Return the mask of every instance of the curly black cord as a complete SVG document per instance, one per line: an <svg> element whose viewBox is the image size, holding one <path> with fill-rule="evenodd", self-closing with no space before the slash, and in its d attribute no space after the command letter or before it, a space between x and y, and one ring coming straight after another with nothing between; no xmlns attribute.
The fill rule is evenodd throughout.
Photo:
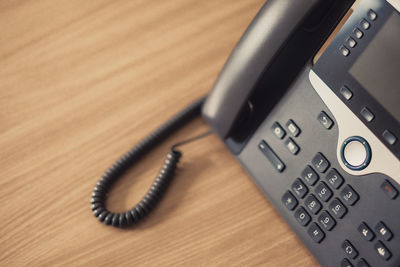
<svg viewBox="0 0 400 267"><path fill-rule="evenodd" d="M177 130L195 117L200 115L201 109L206 97L202 97L182 110L153 132L146 137L124 155L105 172L94 188L91 200L91 207L94 215L101 222L107 225L111 225L115 227L127 227L138 222L151 212L162 196L173 177L176 168L182 153L174 148L187 142L183 142L173 146L169 152L160 171L155 180L146 194L139 203L134 206L131 210L121 213L114 213L109 211L105 206L105 201L109 190L116 180L122 176L124 172L138 161L147 153L156 146L173 132ZM208 133L199 136L204 136Z"/></svg>

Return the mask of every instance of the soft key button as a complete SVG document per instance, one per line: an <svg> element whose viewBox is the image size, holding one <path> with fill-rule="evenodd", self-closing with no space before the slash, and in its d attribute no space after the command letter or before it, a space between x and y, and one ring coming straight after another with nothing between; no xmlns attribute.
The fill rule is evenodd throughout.
<svg viewBox="0 0 400 267"><path fill-rule="evenodd" d="M346 139L343 143L341 149L341 158L343 162L346 167L352 170L362 170L366 168L370 162L371 158L371 151L370 147L368 143L364 138L358 136L354 136Z"/></svg>
<svg viewBox="0 0 400 267"><path fill-rule="evenodd" d="M368 14L368 18L372 21L375 21L377 17L377 15L373 10L369 10L367 16Z"/></svg>

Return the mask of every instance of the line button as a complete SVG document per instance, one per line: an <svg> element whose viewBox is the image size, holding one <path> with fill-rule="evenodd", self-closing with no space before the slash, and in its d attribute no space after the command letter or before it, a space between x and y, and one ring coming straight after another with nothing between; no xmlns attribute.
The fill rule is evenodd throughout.
<svg viewBox="0 0 400 267"><path fill-rule="evenodd" d="M362 112L360 112L363 117L367 122L371 122L375 117L374 115L368 108L364 107L361 111Z"/></svg>
<svg viewBox="0 0 400 267"><path fill-rule="evenodd" d="M340 92L341 94L347 101L351 99L353 95L352 91L348 88L346 86L342 86L344 87L341 87Z"/></svg>

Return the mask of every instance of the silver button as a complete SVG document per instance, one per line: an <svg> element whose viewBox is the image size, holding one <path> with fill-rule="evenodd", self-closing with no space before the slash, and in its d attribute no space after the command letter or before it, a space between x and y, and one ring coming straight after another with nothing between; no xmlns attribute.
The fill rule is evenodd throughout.
<svg viewBox="0 0 400 267"><path fill-rule="evenodd" d="M350 50L343 46L341 46L340 49L341 54L346 57L350 54Z"/></svg>
<svg viewBox="0 0 400 267"><path fill-rule="evenodd" d="M377 15L373 10L369 10L368 13L368 17L371 21L375 21L377 17Z"/></svg>
<svg viewBox="0 0 400 267"><path fill-rule="evenodd" d="M362 38L364 34L363 33L360 29L356 28L353 30L354 35L357 39L361 39Z"/></svg>
<svg viewBox="0 0 400 267"><path fill-rule="evenodd" d="M360 25L364 30L368 30L370 28L370 24L367 20L363 19L362 21L361 19Z"/></svg>
<svg viewBox="0 0 400 267"><path fill-rule="evenodd" d="M353 94L347 87L343 86L340 90L340 92L342 95L346 100L350 100L352 98Z"/></svg>
<svg viewBox="0 0 400 267"><path fill-rule="evenodd" d="M375 117L374 115L368 108L364 107L361 111L361 114L367 122L371 122L374 118Z"/></svg>
<svg viewBox="0 0 400 267"><path fill-rule="evenodd" d="M390 131L386 130L385 130L382 135L385 140L388 144L392 145L396 143L397 139Z"/></svg>
<svg viewBox="0 0 400 267"><path fill-rule="evenodd" d="M357 43L353 38L349 37L346 41L349 47L354 48L357 44Z"/></svg>

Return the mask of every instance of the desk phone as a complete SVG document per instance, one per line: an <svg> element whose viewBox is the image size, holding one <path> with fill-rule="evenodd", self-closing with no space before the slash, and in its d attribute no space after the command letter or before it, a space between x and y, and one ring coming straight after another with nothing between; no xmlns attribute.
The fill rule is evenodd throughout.
<svg viewBox="0 0 400 267"><path fill-rule="evenodd" d="M354 1L269 0L262 8L230 56L203 108L203 116L250 175L257 185L319 262L323 266L400 266L400 42L400 0L361 0L336 36L314 65L312 59Z"/></svg>
<svg viewBox="0 0 400 267"><path fill-rule="evenodd" d="M324 267L337 266L400 266L400 52L400 0L361 0L333 40L314 65L312 60L353 4L354 0L267 0L236 46L218 78L210 95L191 104L153 132L130 150L105 172L93 190L91 201L91 209L100 222L117 227L126 227L140 221L155 207L172 178L181 154L177 147L202 136L179 143L172 147L159 174L147 193L131 210L115 214L104 207L110 186L128 169L173 132L202 112L203 117L250 175L257 185L319 262Z"/></svg>

